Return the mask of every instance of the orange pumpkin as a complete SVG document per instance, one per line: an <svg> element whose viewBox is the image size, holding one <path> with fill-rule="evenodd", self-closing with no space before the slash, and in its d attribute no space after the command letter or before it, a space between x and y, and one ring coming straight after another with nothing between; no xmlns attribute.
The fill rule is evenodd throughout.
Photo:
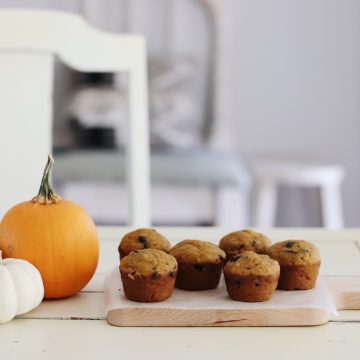
<svg viewBox="0 0 360 360"><path fill-rule="evenodd" d="M0 247L3 251L4 257L8 257L24 259L32 263L40 272L43 280L45 292L45 298L61 298L69 296L79 291L86 285L93 275L97 266L99 251L98 237L95 225L89 215L79 206L73 202L61 199L58 195L54 194L49 182L50 170L53 164L53 158L49 156L45 169L38 195L33 200L21 203L10 209L5 215L0 225Z"/></svg>

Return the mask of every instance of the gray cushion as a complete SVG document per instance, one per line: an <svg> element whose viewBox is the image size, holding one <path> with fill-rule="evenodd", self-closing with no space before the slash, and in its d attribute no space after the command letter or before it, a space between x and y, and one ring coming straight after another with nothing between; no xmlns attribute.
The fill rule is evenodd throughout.
<svg viewBox="0 0 360 360"><path fill-rule="evenodd" d="M151 177L153 182L171 184L193 185L197 184L216 185L233 185L244 187L248 187L251 181L249 173L238 158L229 154L204 151L195 151L197 152L177 153L155 153L151 155ZM99 151L76 151L55 153L54 181L58 182L69 181L114 181L116 182L125 180L125 155L119 152L108 150L103 150Z"/></svg>

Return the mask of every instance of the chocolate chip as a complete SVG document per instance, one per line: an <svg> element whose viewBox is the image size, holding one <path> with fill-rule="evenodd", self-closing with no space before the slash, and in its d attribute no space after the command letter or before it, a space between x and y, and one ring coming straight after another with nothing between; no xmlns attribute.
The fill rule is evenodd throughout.
<svg viewBox="0 0 360 360"><path fill-rule="evenodd" d="M292 241L288 241L286 244L286 247L290 248L294 246L292 245L296 244Z"/></svg>
<svg viewBox="0 0 360 360"><path fill-rule="evenodd" d="M175 272L173 271L172 270L169 274L170 277L174 277Z"/></svg>
<svg viewBox="0 0 360 360"><path fill-rule="evenodd" d="M159 278L158 277L158 272L156 271L155 270L152 274L152 278L155 279Z"/></svg>
<svg viewBox="0 0 360 360"><path fill-rule="evenodd" d="M204 269L204 265L198 264L194 264L193 267L194 268L200 272Z"/></svg>
<svg viewBox="0 0 360 360"><path fill-rule="evenodd" d="M229 262L235 262L242 256L240 255L236 255L232 257L229 259Z"/></svg>
<svg viewBox="0 0 360 360"><path fill-rule="evenodd" d="M138 237L138 241L143 244L143 248L146 249L148 248L147 237L142 235L141 235Z"/></svg>
<svg viewBox="0 0 360 360"><path fill-rule="evenodd" d="M255 247L256 247L256 241L254 239L252 242L252 246Z"/></svg>

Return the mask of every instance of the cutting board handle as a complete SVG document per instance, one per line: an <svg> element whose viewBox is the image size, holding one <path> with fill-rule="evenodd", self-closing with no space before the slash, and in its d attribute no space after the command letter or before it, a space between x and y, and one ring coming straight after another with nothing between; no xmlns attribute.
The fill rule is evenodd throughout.
<svg viewBox="0 0 360 360"><path fill-rule="evenodd" d="M332 294L337 310L360 310L360 277L324 277L325 280Z"/></svg>

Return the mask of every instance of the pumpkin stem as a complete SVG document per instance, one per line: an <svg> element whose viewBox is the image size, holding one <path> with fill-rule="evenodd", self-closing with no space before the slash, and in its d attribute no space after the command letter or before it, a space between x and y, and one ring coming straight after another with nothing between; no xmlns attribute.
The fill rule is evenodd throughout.
<svg viewBox="0 0 360 360"><path fill-rule="evenodd" d="M37 196L32 199L32 201L37 203L44 204L50 204L57 203L61 201L61 197L53 192L49 180L50 172L54 162L54 160L51 155L48 155L48 159L44 170L42 179L38 194Z"/></svg>

